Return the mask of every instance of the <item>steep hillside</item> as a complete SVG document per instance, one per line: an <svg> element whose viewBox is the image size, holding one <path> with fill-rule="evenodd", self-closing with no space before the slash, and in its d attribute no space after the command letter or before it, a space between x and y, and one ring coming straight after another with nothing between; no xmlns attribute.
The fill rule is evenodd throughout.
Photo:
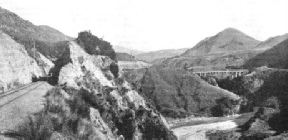
<svg viewBox="0 0 288 140"><path fill-rule="evenodd" d="M73 38L65 35L61 32L58 30L46 25L39 25L38 27L42 29L44 31L42 32L47 34L52 38L53 38L52 42L57 42L65 40L73 40Z"/></svg>
<svg viewBox="0 0 288 140"><path fill-rule="evenodd" d="M287 86L288 78L288 71L286 70L273 69L265 67L260 67L262 68L258 68L250 74L243 77L224 82L219 82L219 86L227 89L247 98L247 107L245 111L250 111L254 108L259 107L259 108L253 117L246 123L238 128L237 131L228 132L222 132L217 134L223 139L227 139L227 136L231 137L231 134L240 136L239 140L240 139L272 139L287 139L288 121L288 85Z"/></svg>
<svg viewBox="0 0 288 140"><path fill-rule="evenodd" d="M183 53L188 49L184 48L182 49L170 49L164 50L154 51L142 53L135 56L137 59L146 61L147 62L152 62L156 60L167 58L173 57L179 55Z"/></svg>
<svg viewBox="0 0 288 140"><path fill-rule="evenodd" d="M114 48L115 52L120 53L125 53L135 56L144 52L141 51L132 49L130 49L122 46L116 45L114 47L113 45L113 50Z"/></svg>
<svg viewBox="0 0 288 140"><path fill-rule="evenodd" d="M124 79L120 77L116 77L111 68L114 61L106 56L91 54L82 46L75 41L70 41L62 56L57 60L56 67L52 73L56 78L59 86L48 92L46 96L46 107L42 114L47 124L42 126L43 129L47 127L46 135L52 139L55 135L59 137L68 137L74 139L97 139L101 140L114 139L155 139L176 140L175 136L169 128L164 118L154 109L152 105L145 101L145 99L132 89Z"/></svg>
<svg viewBox="0 0 288 140"><path fill-rule="evenodd" d="M33 39L45 42L49 42L51 43L70 39L70 37L66 36L62 33L58 31L57 30L47 26L37 26L32 23L28 21L23 19L14 13L2 8L0 8L0 23L2 28L0 29L2 30L9 35L17 38L26 40L31 39Z"/></svg>
<svg viewBox="0 0 288 140"><path fill-rule="evenodd" d="M58 49L58 48L53 47L53 43L55 43L61 41L70 40L71 38L58 31L57 30L47 26L37 26L32 23L28 21L23 19L14 13L0 7L0 23L1 27L0 30L1 30L5 33L10 36L17 42L24 45L29 54L32 52L32 48L34 47L34 43L38 52L49 58L55 57L56 53L54 51ZM34 56L29 55L32 57Z"/></svg>
<svg viewBox="0 0 288 140"><path fill-rule="evenodd" d="M116 53L116 57L118 61L136 61L135 57L134 56L127 53Z"/></svg>
<svg viewBox="0 0 288 140"><path fill-rule="evenodd" d="M277 37L272 37L262 42L257 46L256 45L255 49L260 50L266 50L270 49L275 46L287 39L288 39L288 34L283 34L285 35L275 36Z"/></svg>
<svg viewBox="0 0 288 140"><path fill-rule="evenodd" d="M257 46L260 42L236 29L232 28L228 28L213 36L205 39L200 42L195 46L184 53L181 56L189 57L202 55L209 54L221 53L225 53L233 51L246 50L252 49Z"/></svg>
<svg viewBox="0 0 288 140"><path fill-rule="evenodd" d="M33 76L37 76L38 77L43 75L43 71L41 69L37 64L35 60L30 57L29 56L23 45L20 44L14 41L11 37L0 31L0 83L0 87L4 87L4 90L7 90L32 82L32 78Z"/></svg>
<svg viewBox="0 0 288 140"><path fill-rule="evenodd" d="M239 97L232 93L214 86L212 86L204 81L199 77L193 74L182 69L165 68L158 66L153 66L145 71L144 73L143 70L132 71L128 71L124 75L133 86L133 88L138 89L146 98L152 102L161 113L167 117L185 117L193 114L198 115L198 114L211 116L215 115L220 112L215 109L219 101L223 98L227 98L233 100L239 99ZM140 75L143 74L143 76Z"/></svg>
<svg viewBox="0 0 288 140"><path fill-rule="evenodd" d="M274 68L281 68L288 69L288 63L287 65L288 57L288 39L286 39L286 40L282 42L270 49L260 54L259 54L252 58L247 61L244 65L244 67L249 68L264 66L266 66Z"/></svg>

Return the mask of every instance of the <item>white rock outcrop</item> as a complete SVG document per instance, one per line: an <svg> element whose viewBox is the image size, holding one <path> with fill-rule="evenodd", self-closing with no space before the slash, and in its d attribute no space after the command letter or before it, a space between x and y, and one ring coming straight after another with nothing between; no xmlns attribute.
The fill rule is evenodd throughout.
<svg viewBox="0 0 288 140"><path fill-rule="evenodd" d="M54 63L53 63L47 58L42 54L38 52L39 56L40 57L36 59L39 59L37 60L39 64L47 76L49 73L50 69L54 67Z"/></svg>
<svg viewBox="0 0 288 140"><path fill-rule="evenodd" d="M102 86L112 86L111 82L106 78L102 71L102 69L107 69L113 61L111 59L105 56L93 56L86 53L76 42L72 41L71 41L69 45L70 53L70 58L72 61L72 63L70 63L61 68L61 70L59 75L59 79L58 83L61 85L66 84L75 88L78 88L76 81L77 78L84 76L84 74L81 68L84 68L88 70L93 73L94 76L101 81Z"/></svg>
<svg viewBox="0 0 288 140"><path fill-rule="evenodd" d="M94 133L100 135L105 137L98 139L110 139L111 133L116 134L116 130L121 134L126 135L125 139L139 139L147 137L156 138L173 139L175 138L171 130L170 131L165 119L151 107L137 91L132 90L128 83L123 79L114 77L110 70L110 65L115 62L106 56L94 55L90 55L83 50L75 41L71 41L68 48L65 51L63 56L59 60L59 69L58 84L68 89L71 88L78 90L85 90L89 92L90 104L92 101L94 105L91 109L90 119L93 120L95 131ZM114 119L111 119L110 115L114 116ZM153 125L153 129L147 128ZM104 135L104 130L108 134ZM54 75L57 75L57 70ZM103 118L103 115L108 117ZM57 63L55 67L58 67Z"/></svg>
<svg viewBox="0 0 288 140"><path fill-rule="evenodd" d="M7 90L12 89L18 86L30 83L32 80L32 76L36 76L37 77L42 76L42 71L40 67L38 66L36 61L29 56L23 45L20 44L16 42L9 36L1 31L0 32L0 87L4 87L4 90Z"/></svg>

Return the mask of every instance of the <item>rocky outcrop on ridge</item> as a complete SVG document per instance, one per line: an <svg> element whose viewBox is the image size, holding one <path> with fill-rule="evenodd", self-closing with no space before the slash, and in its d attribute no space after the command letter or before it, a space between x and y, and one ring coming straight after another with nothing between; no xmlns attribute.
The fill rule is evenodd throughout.
<svg viewBox="0 0 288 140"><path fill-rule="evenodd" d="M19 44L12 39L11 37L6 34L2 32L0 32L0 83L0 87L4 87L4 90L7 90L12 89L18 86L24 85L29 83L32 81L32 77L34 76L38 77L43 75L43 72L39 66L38 66L36 61L30 57L29 56L23 45Z"/></svg>
<svg viewBox="0 0 288 140"><path fill-rule="evenodd" d="M164 118L141 96L136 91L132 90L128 83L121 77L116 78L111 72L109 68L114 61L107 56L91 55L84 51L76 42L71 41L63 54L63 56L56 61L54 69L50 71L60 87L54 89L48 93L46 97L47 99L46 112L51 120L55 120L59 123L53 123L54 126L59 126L53 130L61 135L67 134L62 130L65 128L74 129L70 131L79 138L85 137L103 139L115 139L123 137L126 139L144 139L163 139L167 140L176 138L169 128ZM68 122L73 122L73 127L66 123ZM59 108L60 111L53 111L53 108Z"/></svg>

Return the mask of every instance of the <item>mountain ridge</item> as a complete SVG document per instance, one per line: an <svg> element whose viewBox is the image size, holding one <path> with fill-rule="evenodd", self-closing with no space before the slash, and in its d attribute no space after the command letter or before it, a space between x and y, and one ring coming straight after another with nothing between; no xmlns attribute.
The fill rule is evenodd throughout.
<svg viewBox="0 0 288 140"><path fill-rule="evenodd" d="M227 28L213 36L204 39L198 43L193 47L181 55L182 56L188 57L197 56L205 54L210 54L225 53L235 51L252 49L260 43L261 42L257 40L234 28Z"/></svg>

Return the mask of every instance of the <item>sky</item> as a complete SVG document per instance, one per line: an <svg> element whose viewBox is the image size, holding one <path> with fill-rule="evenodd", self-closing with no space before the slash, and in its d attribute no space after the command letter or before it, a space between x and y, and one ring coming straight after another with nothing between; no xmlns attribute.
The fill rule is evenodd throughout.
<svg viewBox="0 0 288 140"><path fill-rule="evenodd" d="M235 28L254 38L262 41L272 36L281 35L288 32L288 0L24 0L0 0L0 6L13 12L37 25L48 25L72 37L77 37L78 32L85 30L89 30L95 35L108 41L113 45L118 45L133 49L144 51L168 49L191 48L200 41L205 38L214 35L228 27Z"/></svg>

